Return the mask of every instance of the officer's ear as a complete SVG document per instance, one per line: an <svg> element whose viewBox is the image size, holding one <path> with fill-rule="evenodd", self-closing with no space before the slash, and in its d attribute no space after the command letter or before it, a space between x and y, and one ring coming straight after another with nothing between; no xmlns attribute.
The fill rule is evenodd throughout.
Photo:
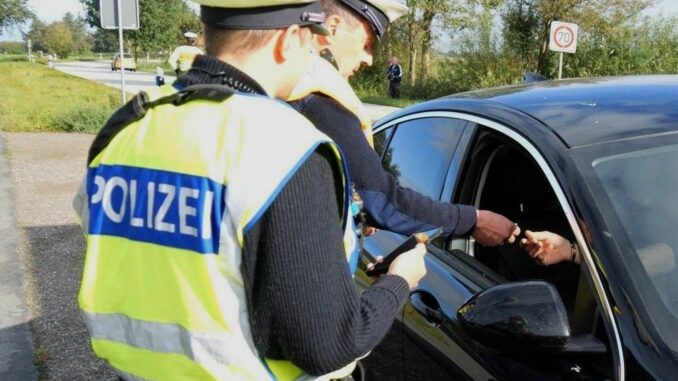
<svg viewBox="0 0 678 381"><path fill-rule="evenodd" d="M302 28L298 25L292 25L282 30L276 35L274 42L274 57L277 63L282 63L299 54L300 50L303 48L308 48L310 38L310 32L306 28Z"/></svg>
<svg viewBox="0 0 678 381"><path fill-rule="evenodd" d="M334 14L332 15L326 16L325 20L323 24L327 30L328 29L330 33L330 37L332 37L336 36L336 34L340 26L346 23L346 22L341 16Z"/></svg>

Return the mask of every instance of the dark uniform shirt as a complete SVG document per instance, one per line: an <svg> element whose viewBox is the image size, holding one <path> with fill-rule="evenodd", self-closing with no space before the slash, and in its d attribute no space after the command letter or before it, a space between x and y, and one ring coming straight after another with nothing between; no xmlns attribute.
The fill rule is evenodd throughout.
<svg viewBox="0 0 678 381"><path fill-rule="evenodd" d="M363 199L369 222L372 226L406 235L441 227L447 235L458 236L468 234L476 224L476 212L474 207L434 201L430 198L408 188L399 186L393 176L382 168L379 156L368 143L360 128L360 123L357 117L333 99L319 94L312 94L292 104L321 131L330 137L338 144L345 156L351 180Z"/></svg>

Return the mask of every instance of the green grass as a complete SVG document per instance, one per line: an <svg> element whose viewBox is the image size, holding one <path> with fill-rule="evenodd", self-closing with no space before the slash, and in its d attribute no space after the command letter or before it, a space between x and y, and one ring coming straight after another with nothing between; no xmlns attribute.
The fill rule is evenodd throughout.
<svg viewBox="0 0 678 381"><path fill-rule="evenodd" d="M145 60L139 59L137 62L137 71L141 72L156 73L156 67L159 66L164 70L165 75L175 75L174 70L170 66L166 59L160 62L146 62Z"/></svg>
<svg viewBox="0 0 678 381"><path fill-rule="evenodd" d="M0 61L0 87L4 92L0 105L0 129L7 131L56 131L96 133L119 105L119 91L90 81L71 76L38 63Z"/></svg>
<svg viewBox="0 0 678 381"><path fill-rule="evenodd" d="M28 56L24 54L18 55L20 54L0 54L0 63L7 62L28 62Z"/></svg>
<svg viewBox="0 0 678 381"><path fill-rule="evenodd" d="M368 103L396 107L405 107L414 104L422 102L422 100L403 98L393 99L386 95L377 94L371 91L357 90L356 93L363 103Z"/></svg>

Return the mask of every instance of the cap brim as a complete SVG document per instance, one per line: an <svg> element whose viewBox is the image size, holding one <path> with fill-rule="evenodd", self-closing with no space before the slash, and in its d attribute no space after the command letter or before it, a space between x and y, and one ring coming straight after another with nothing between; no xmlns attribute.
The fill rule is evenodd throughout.
<svg viewBox="0 0 678 381"><path fill-rule="evenodd" d="M205 6L201 6L201 19L203 23L217 28L226 29L276 29L285 28L291 25L298 25L302 27L309 27L314 34L329 35L329 31L322 26L324 20L324 16L318 3L314 1L295 5L283 4L284 5L250 8L222 8Z"/></svg>
<svg viewBox="0 0 678 381"><path fill-rule="evenodd" d="M384 35L389 24L389 19L383 11L366 0L338 0L344 5L356 12L361 17L366 20L371 27L377 39L380 40Z"/></svg>
<svg viewBox="0 0 678 381"><path fill-rule="evenodd" d="M319 35L329 36L331 32L327 29L321 24L309 24L307 25L303 25L309 27L312 33Z"/></svg>

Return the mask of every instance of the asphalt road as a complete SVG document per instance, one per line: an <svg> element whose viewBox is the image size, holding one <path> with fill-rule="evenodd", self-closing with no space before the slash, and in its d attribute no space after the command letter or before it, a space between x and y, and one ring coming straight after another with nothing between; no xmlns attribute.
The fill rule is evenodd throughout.
<svg viewBox="0 0 678 381"><path fill-rule="evenodd" d="M101 83L115 88L120 89L121 85L121 76L119 71L111 72L110 61L99 61L97 62L74 62L56 63L55 68L69 74ZM155 73L129 72L125 72L125 77L126 91L129 93L136 93L144 89L155 87ZM369 104L365 104L366 112L370 119L375 121L392 112L399 109L394 107ZM171 83L176 79L172 76L166 76L166 83Z"/></svg>
<svg viewBox="0 0 678 381"><path fill-rule="evenodd" d="M56 63L55 68L66 73L86 79L101 83L120 90L121 84L121 71L111 71L110 61L98 61L96 62L63 62ZM154 73L133 72L125 71L125 83L127 92L135 94L141 90L156 86ZM165 76L167 83L174 81L175 77L171 76Z"/></svg>
<svg viewBox="0 0 678 381"><path fill-rule="evenodd" d="M2 132L0 138L5 141L6 151L3 157L7 158L10 170L5 179L11 179L14 202L15 231L18 238L13 254L15 267L20 265L26 270L23 274L23 300L28 308L28 315L15 314L17 318L24 317L23 322L12 326L15 335L20 335L23 329L29 329L32 334L33 348L25 346L13 355L19 361L14 366L24 365L31 373L22 374L3 372L0 363L0 380L80 380L116 380L117 378L109 368L92 354L86 329L77 309L77 295L79 287L85 249L85 241L71 205L71 200L85 172L87 151L94 136L83 134L45 133L14 133ZM16 346L26 343L16 342Z"/></svg>

